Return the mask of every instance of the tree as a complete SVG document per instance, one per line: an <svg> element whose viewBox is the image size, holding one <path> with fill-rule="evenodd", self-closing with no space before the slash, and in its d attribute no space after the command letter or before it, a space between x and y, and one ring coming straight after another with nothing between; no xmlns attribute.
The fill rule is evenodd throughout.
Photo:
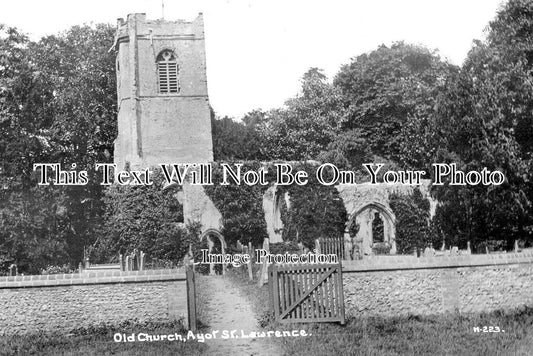
<svg viewBox="0 0 533 356"><path fill-rule="evenodd" d="M461 71L441 94L438 101L434 130L441 148L435 156L435 161L455 161L462 170L480 170L486 168L503 172L507 180L500 186L483 186L443 187L433 192L441 203L437 211L437 226L444 239L451 239L464 245L466 240L474 242L493 239L506 240L509 248L514 240L525 238L531 240L533 227L531 202L533 198L531 179L532 158L531 141L533 105L532 67L531 55L533 49L531 39L533 19L533 4L529 1L513 0L504 5L494 20L489 24L487 40L475 42Z"/></svg>
<svg viewBox="0 0 533 356"><path fill-rule="evenodd" d="M48 89L44 94L50 97L46 104L50 107L39 119L52 123L44 134L54 148L54 158L59 162L76 162L80 168L92 165L96 162L108 162L113 153L113 143L117 133L116 122L117 105L116 100L115 54L109 50L113 43L115 29L109 25L96 25L94 26L75 26L63 33L46 37L30 47L30 55L39 74Z"/></svg>
<svg viewBox="0 0 533 356"><path fill-rule="evenodd" d="M114 55L108 51L112 44L114 29L106 25L76 26L61 34L47 37L37 42L31 42L15 29L0 27L4 35L0 36L0 148L1 170L0 175L5 201L0 206L1 213L8 219L0 228L0 250L11 251L7 257L21 263L32 262L31 269L43 268L42 263L58 264L62 265L69 262L75 265L81 260L84 246L93 243L100 225L103 206L101 198L102 188L95 179L94 162L108 162L112 156L113 141L116 135L116 108ZM61 163L66 171L71 169L71 164L76 163L76 171L87 169L89 173L89 184L85 186L54 187L49 189L37 185L33 169L34 163ZM40 259L30 251L40 251L45 245L51 247L44 253L51 258ZM52 228L41 222L50 220L55 222ZM58 242L48 244L45 240Z"/></svg>
<svg viewBox="0 0 533 356"><path fill-rule="evenodd" d="M362 170L362 164L375 161L374 155L373 155L366 139L364 130L360 128L354 128L338 133L334 139L329 143L326 150L322 152L318 157L319 161L332 163L339 167L346 169L358 170ZM383 162L383 160L378 160L379 164Z"/></svg>
<svg viewBox="0 0 533 356"><path fill-rule="evenodd" d="M301 94L286 101L285 108L271 110L260 117L255 113L254 120L248 118L248 122L253 122L260 134L262 144L266 146L264 155L267 159L274 160L278 159L285 160L298 160L317 159L318 155L327 148L335 136L338 125L342 117L341 97L339 93L328 81L326 77L319 68L311 68L303 75Z"/></svg>
<svg viewBox="0 0 533 356"><path fill-rule="evenodd" d="M61 202L65 196L60 192L44 188L37 189L31 180L33 163L46 157L48 148L45 139L39 135L40 131L47 123L28 116L36 102L42 102L40 81L28 54L29 39L14 28L10 28L0 25L0 199L0 261L2 265L15 262L19 264L21 271L37 272L51 262L66 257L65 237L61 232L64 226L62 209L51 201ZM35 108L35 116L39 113L39 109Z"/></svg>
<svg viewBox="0 0 533 356"><path fill-rule="evenodd" d="M371 52L354 58L351 63L343 66L335 78L333 84L342 94L344 106L347 112L340 126L341 136L350 131L354 138L351 142L357 142L356 151L362 152L363 147L367 146L372 154L400 163L407 168L425 168L430 159L433 146L426 138L426 127L433 114L436 96L445 84L448 76L457 69L453 66L440 60L438 54L423 47L398 42L389 47L383 45ZM349 157L350 148L355 146L351 143L346 151Z"/></svg>
<svg viewBox="0 0 533 356"><path fill-rule="evenodd" d="M251 160L260 160L262 156L261 150L262 146L259 135L253 126L237 122L227 116L221 119L212 119L213 152L215 161Z"/></svg>
<svg viewBox="0 0 533 356"><path fill-rule="evenodd" d="M533 81L533 2L529 0L510 0L502 8L494 20L489 23L487 39L485 44L478 42L470 54L466 68L483 82L491 81L500 92L498 104L502 106L501 112L514 127L514 136L517 142L521 147L524 158L531 158L533 150L533 124L531 117L533 110Z"/></svg>
<svg viewBox="0 0 533 356"><path fill-rule="evenodd" d="M30 177L35 160L42 158L46 150L45 140L39 134L40 130L48 124L36 119L40 110L30 116L37 100L42 103L40 92L39 77L32 65L28 51L29 41L27 37L14 28L8 28L0 24L0 143L1 175L4 188L21 189L26 189L31 186Z"/></svg>

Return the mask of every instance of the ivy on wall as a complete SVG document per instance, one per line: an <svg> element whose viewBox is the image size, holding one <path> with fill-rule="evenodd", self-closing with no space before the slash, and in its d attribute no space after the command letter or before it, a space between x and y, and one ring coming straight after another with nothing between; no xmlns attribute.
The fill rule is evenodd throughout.
<svg viewBox="0 0 533 356"><path fill-rule="evenodd" d="M153 186L111 186L106 189L105 198L106 206L105 225L92 255L101 261L108 260L120 252L126 252L136 248L144 251L155 258L178 262L187 254L190 244L196 256L203 246L199 245L200 226L196 224L183 225L182 207L175 196L176 188L163 190L164 182L158 170L154 170ZM338 237L343 235L347 215L342 200L334 187L320 184L315 177L316 166L305 163L292 164L293 171L302 170L308 172L309 182L305 185L278 186L277 194L283 196L287 193L290 198L290 209L282 198L281 216L284 227L282 233L284 241L301 242L308 248L313 249L315 239L322 237ZM235 245L238 240L245 245L249 242L259 247L268 236L262 198L275 179L275 169L272 163L267 164L255 161L242 162L241 172L266 170L266 180L270 184L237 184L229 177L227 185L222 185L223 173L221 163L212 163L213 185L204 185L204 190L221 214L223 227L221 232L229 246ZM228 163L229 167L235 169L235 163Z"/></svg>
<svg viewBox="0 0 533 356"><path fill-rule="evenodd" d="M238 241L245 245L251 242L255 246L260 246L265 238L268 238L265 217L263 209L263 196L269 186L258 184L248 185L241 181L239 185L229 178L228 181L229 185L220 185L223 180L223 170L220 163L212 163L214 185L208 185L204 186L204 190L221 214L223 227L221 232L228 244L234 244ZM241 172L246 172L251 170L258 171L264 167L262 163L255 161L242 162ZM228 162L228 165L236 171L235 165ZM270 175L266 180L271 182L273 179ZM271 174L271 169L267 171Z"/></svg>
<svg viewBox="0 0 533 356"><path fill-rule="evenodd" d="M129 253L135 248L144 251L148 258L177 262L181 260L189 250L189 243L194 243L199 239L200 227L193 224L186 226L179 223L183 221L183 209L176 196L177 188L163 189L165 182L159 170L153 169L153 185L149 186L112 185L106 188L104 199L106 208L104 217L105 221L100 235L93 249L91 258L96 258L96 262L105 262L115 257L120 253Z"/></svg>
<svg viewBox="0 0 533 356"><path fill-rule="evenodd" d="M154 170L154 186L111 186L106 189L105 199L106 207L105 224L92 255L100 260L108 260L120 252L126 252L138 248L155 258L178 262L186 255L191 245L196 260L201 248L199 238L201 227L197 224L183 225L182 207L175 196L176 188L163 190L164 182L158 170ZM306 171L308 176L308 183L304 185L277 186L275 199L280 199L280 212L283 225L282 237L285 242L299 242L313 250L316 238L342 237L346 228L347 214L341 197L335 187L321 184L316 179L316 164L303 162L297 163L292 162L293 171ZM222 185L223 173L221 163L212 163L213 185L205 185L204 190L221 214L223 227L221 231L230 247L238 241L245 245L250 242L257 248L268 236L263 205L263 196L275 180L274 164L255 161L242 162L241 172L267 170L266 179L269 185L237 183L228 178L229 185ZM429 203L416 188L411 195L392 194L390 198L390 205L396 217L396 240L398 253L412 253L414 247L423 249L430 243L429 212ZM354 222L349 230L351 236L356 236L359 227ZM235 163L228 163L229 167L235 168Z"/></svg>
<svg viewBox="0 0 533 356"><path fill-rule="evenodd" d="M293 170L307 172L309 180L307 184L302 186L294 184L290 186L279 186L279 194L283 194L287 192L290 198L290 207L287 207L286 203L283 199L281 211L281 218L284 226L282 234L284 241L296 241L301 242L308 248L313 249L315 240L318 238L339 237L343 236L347 215L342 199L338 193L334 186L327 186L319 183L316 178L316 166L308 163L304 163L293 164ZM325 177L326 180L331 177Z"/></svg>
<svg viewBox="0 0 533 356"><path fill-rule="evenodd" d="M346 212L344 205L336 189L332 186L324 186L315 179L316 166L305 163L292 163L293 172L301 170L308 172L309 181L307 185L300 186L295 184L288 186L278 186L277 194L283 196L288 192L290 203L288 208L285 198L281 200L281 218L283 225L282 236L284 241L302 242L308 248L314 248L314 240L320 237L335 237L342 236L345 228ZM266 181L271 183L266 185L255 184L247 185L242 182L239 186L229 179L229 185L221 185L223 178L220 163L213 164L213 179L214 185L203 187L206 193L222 215L223 229L222 233L229 245L239 241L243 244L250 242L256 246L260 246L264 238L268 237L263 206L263 197L266 191L275 180L275 169L272 162L267 164L256 161L244 162L241 171L267 169ZM230 167L234 167L234 163L230 163Z"/></svg>
<svg viewBox="0 0 533 356"><path fill-rule="evenodd" d="M423 249L431 243L431 238L429 222L430 214L430 206L429 202L422 194L419 189L415 189L411 195L392 194L389 199L390 206L396 217L396 242L397 252L401 254L411 254L415 248L419 249Z"/></svg>

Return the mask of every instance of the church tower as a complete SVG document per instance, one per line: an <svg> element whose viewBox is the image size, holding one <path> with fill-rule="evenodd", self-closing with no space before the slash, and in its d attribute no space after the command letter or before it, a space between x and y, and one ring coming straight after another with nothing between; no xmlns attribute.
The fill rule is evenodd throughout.
<svg viewBox="0 0 533 356"><path fill-rule="evenodd" d="M213 161L210 110L208 101L203 19L201 14L192 22L181 21L146 20L146 14L129 14L126 21L119 18L115 46L118 52L116 60L118 105L118 136L115 142L114 159L119 170L128 167L134 169L143 169L163 163L204 163Z"/></svg>

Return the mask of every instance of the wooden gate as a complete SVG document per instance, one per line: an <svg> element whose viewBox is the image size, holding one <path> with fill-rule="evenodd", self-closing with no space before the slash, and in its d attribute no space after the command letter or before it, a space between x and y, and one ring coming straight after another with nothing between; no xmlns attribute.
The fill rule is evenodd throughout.
<svg viewBox="0 0 533 356"><path fill-rule="evenodd" d="M287 265L272 265L269 270L269 290L271 304L274 310L276 321L284 323L307 322L336 322L345 323L344 303L341 264Z"/></svg>

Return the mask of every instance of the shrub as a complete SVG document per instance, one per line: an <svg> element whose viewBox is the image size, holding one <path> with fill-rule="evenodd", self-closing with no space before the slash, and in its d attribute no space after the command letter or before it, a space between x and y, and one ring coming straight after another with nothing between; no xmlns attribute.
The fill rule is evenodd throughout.
<svg viewBox="0 0 533 356"><path fill-rule="evenodd" d="M41 270L41 274L43 275L56 274L67 274L75 272L75 269L72 269L70 265L66 264L65 264L61 266L49 266L44 269Z"/></svg>
<svg viewBox="0 0 533 356"><path fill-rule="evenodd" d="M293 241L286 241L288 242L274 243L270 244L270 253L273 254L285 254L286 252L290 254L298 254L300 253L300 249L297 242Z"/></svg>
<svg viewBox="0 0 533 356"><path fill-rule="evenodd" d="M377 242L376 244L375 242L372 248L373 253L377 255L382 255L389 254L391 249L391 245L387 242Z"/></svg>

